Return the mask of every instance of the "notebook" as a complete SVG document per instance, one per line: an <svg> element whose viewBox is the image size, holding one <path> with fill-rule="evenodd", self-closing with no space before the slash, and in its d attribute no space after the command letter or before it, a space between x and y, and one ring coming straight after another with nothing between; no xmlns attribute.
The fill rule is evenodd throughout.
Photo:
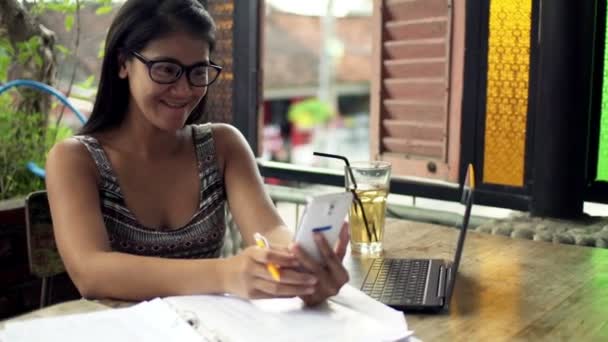
<svg viewBox="0 0 608 342"><path fill-rule="evenodd" d="M319 307L308 308L299 298L255 300L245 300L230 296L205 295L169 297L139 304L128 308L114 309L91 313L6 323L1 342L43 341L106 341L119 342L144 341L148 342L173 341L187 342L194 341L261 341L266 342L283 341L407 341L413 332L409 331L403 314L372 299L353 287L345 285L338 294Z"/></svg>
<svg viewBox="0 0 608 342"><path fill-rule="evenodd" d="M202 330L212 330L220 341L262 341L266 342L279 341L301 342L316 341L395 341L407 337L412 333L408 330L403 314L378 303L351 286L345 285L338 295L319 307L307 308L299 298L256 300L250 301L228 296L192 296L170 297L165 299L168 303L181 310L193 312L200 321Z"/></svg>
<svg viewBox="0 0 608 342"><path fill-rule="evenodd" d="M76 342L89 341L93 342L100 341L125 342L139 341L156 342L166 341L177 342L201 342L201 335L197 332L165 302L159 298L148 302L144 302L127 308L105 310L89 313L68 315L49 318L43 318L6 323L4 330L0 336L0 342L49 341Z"/></svg>
<svg viewBox="0 0 608 342"><path fill-rule="evenodd" d="M473 202L475 180L473 167L469 164L463 187L461 203L465 205L465 210L453 261L434 259L371 258L361 258L353 260L351 269L358 279L362 279L360 286L361 290L373 298L393 308L404 311L440 311L448 308L454 286L466 235Z"/></svg>

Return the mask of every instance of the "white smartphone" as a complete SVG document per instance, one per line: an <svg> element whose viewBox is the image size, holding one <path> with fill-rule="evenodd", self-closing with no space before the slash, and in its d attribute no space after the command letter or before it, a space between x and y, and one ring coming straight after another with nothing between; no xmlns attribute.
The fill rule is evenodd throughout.
<svg viewBox="0 0 608 342"><path fill-rule="evenodd" d="M322 233L333 248L339 237L340 231L353 199L352 192L346 192L319 195L308 198L308 203L300 221L295 238L295 242L313 258L318 262L323 263L323 259L317 245L314 240L313 233L318 232Z"/></svg>

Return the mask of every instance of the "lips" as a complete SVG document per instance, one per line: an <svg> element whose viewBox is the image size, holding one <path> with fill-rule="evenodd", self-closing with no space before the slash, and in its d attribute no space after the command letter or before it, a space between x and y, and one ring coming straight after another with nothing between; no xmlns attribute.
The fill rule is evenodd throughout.
<svg viewBox="0 0 608 342"><path fill-rule="evenodd" d="M175 109L181 109L185 108L188 104L190 102L177 102L161 100L161 104L162 103L168 107Z"/></svg>

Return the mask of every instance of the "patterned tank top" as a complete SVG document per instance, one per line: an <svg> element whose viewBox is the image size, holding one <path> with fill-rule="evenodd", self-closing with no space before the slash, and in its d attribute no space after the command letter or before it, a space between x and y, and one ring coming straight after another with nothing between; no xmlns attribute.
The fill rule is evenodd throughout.
<svg viewBox="0 0 608 342"><path fill-rule="evenodd" d="M99 141L95 137L80 135L74 137L79 141L84 144L91 155L98 169L100 176L99 192L102 212L111 247L115 251L144 256L152 256L172 258L212 258L219 257L224 240L225 230L225 203L226 199L223 178L217 165L213 135L210 124L192 126L192 134L195 147L200 180L199 201L198 209L189 222L184 226L174 230L164 231L148 228L139 223L131 211L127 208L118 182L109 160Z"/></svg>

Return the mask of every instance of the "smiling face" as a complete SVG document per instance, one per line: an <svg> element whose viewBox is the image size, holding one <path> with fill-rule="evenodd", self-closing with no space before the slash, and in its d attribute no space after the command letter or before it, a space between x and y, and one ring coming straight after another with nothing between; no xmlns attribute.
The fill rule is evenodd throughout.
<svg viewBox="0 0 608 342"><path fill-rule="evenodd" d="M161 84L154 81L150 78L148 67L138 59L130 57L120 66L119 77L128 79L130 94L128 116L137 115L159 129L167 131L177 131L183 127L190 114L206 94L207 87L195 87L189 84L185 73L175 82L171 84ZM148 60L154 60L172 59L186 66L209 61L209 44L203 40L197 39L186 33L177 32L149 42L145 48L137 52Z"/></svg>

